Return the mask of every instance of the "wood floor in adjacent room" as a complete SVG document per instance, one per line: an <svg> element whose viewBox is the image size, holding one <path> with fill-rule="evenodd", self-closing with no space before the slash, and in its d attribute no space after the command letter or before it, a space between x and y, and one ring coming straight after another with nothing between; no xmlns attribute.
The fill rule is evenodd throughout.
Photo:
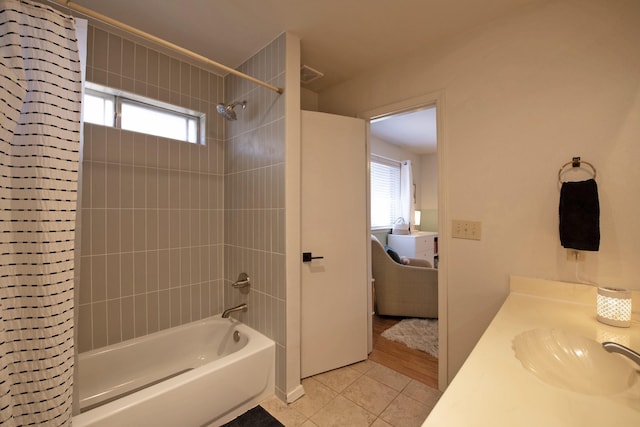
<svg viewBox="0 0 640 427"><path fill-rule="evenodd" d="M427 353L407 347L403 344L388 340L380 336L382 332L399 322L403 318L373 315L373 350L368 359L394 370L431 387L438 389L438 359Z"/></svg>

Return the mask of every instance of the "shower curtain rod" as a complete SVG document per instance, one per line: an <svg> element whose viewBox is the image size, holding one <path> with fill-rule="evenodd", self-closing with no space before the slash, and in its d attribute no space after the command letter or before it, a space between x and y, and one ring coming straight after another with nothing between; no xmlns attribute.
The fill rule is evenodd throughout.
<svg viewBox="0 0 640 427"><path fill-rule="evenodd" d="M115 27L151 41L165 47L176 51L182 54L244 79L248 80L259 85L276 92L281 95L284 90L276 86L267 83L210 59L180 46L135 28L77 4L67 0L48 0L54 3L80 13L91 18L104 22Z"/></svg>

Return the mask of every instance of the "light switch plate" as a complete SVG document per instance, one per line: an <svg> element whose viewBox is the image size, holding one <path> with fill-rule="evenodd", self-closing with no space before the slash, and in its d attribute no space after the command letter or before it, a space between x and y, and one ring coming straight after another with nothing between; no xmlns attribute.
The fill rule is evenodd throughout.
<svg viewBox="0 0 640 427"><path fill-rule="evenodd" d="M477 221L461 220L453 220L452 223L453 224L452 231L452 237L456 238L474 240L481 240L481 222Z"/></svg>

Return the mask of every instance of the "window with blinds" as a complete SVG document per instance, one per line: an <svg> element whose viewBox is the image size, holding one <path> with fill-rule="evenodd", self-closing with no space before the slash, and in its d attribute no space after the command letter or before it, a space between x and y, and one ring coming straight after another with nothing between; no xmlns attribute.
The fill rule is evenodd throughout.
<svg viewBox="0 0 640 427"><path fill-rule="evenodd" d="M392 228L394 222L400 216L400 162L387 159L372 155L370 162L371 211L371 228Z"/></svg>

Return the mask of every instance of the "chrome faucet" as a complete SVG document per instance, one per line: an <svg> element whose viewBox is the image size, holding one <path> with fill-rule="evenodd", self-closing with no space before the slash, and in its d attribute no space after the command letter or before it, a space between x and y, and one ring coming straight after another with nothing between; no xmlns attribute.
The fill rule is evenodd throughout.
<svg viewBox="0 0 640 427"><path fill-rule="evenodd" d="M614 353L618 353L623 355L629 358L637 364L640 365L640 353L637 352L623 345L613 342L605 342L601 344L607 352Z"/></svg>
<svg viewBox="0 0 640 427"><path fill-rule="evenodd" d="M222 318L229 318L230 314L234 312L241 311L246 312L248 308L247 304L243 303L235 307L230 308L223 311Z"/></svg>

